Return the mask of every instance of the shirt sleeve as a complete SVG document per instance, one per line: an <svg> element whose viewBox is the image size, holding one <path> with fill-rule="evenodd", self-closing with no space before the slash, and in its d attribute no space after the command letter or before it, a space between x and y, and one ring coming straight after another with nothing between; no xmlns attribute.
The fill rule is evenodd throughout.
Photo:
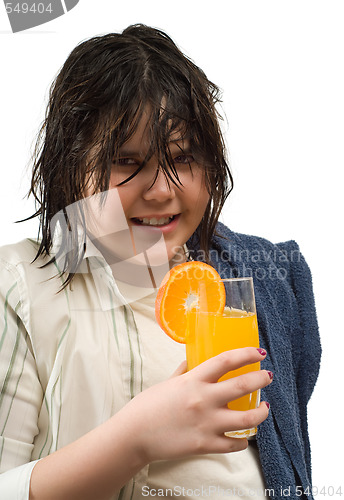
<svg viewBox="0 0 344 500"><path fill-rule="evenodd" d="M0 475L0 488L1 498L4 500L29 500L29 491L31 474L34 467L37 461L33 461L23 465L10 470Z"/></svg>
<svg viewBox="0 0 344 500"><path fill-rule="evenodd" d="M29 500L29 487L31 472L36 462L31 460L35 437L38 433L38 416L42 404L43 392L38 376L33 350L29 333L29 303L27 289L22 275L16 267L0 259L0 494L0 499Z"/></svg>

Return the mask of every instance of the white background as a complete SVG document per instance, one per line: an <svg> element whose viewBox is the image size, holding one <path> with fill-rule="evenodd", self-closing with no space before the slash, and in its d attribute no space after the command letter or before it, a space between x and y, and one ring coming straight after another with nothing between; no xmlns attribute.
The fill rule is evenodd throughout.
<svg viewBox="0 0 344 500"><path fill-rule="evenodd" d="M32 143L43 115L49 84L71 50L80 41L93 35L113 31L122 31L127 25L142 22L165 30L223 91L223 109L226 115L225 130L235 182L235 188L221 219L234 230L263 236L275 242L296 239L312 270L323 348L321 373L309 407L309 422L313 455L313 482L316 487L343 487L342 463L343 433L342 371L344 324L339 308L343 306L343 240L344 94L343 54L344 50L344 3L336 0L240 0L166 2L158 1L80 0L79 4L68 14L47 24L22 33L12 34L2 1L0 7L0 93L1 161L0 206L1 221L0 245L37 234L37 223L14 224L15 220L26 217L34 211L33 203L23 200L29 185L28 165Z"/></svg>

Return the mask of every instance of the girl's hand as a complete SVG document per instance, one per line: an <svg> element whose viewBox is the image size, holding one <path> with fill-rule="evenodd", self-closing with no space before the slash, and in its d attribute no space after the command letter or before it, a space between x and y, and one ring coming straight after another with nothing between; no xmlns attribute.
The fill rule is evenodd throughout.
<svg viewBox="0 0 344 500"><path fill-rule="evenodd" d="M227 408L227 402L268 385L271 381L269 374L263 370L239 376L230 380L217 382L220 377L229 371L262 360L262 356L257 349L251 347L226 352L203 363L189 372L185 372L186 364L182 364L173 377L144 391L108 420L77 440L42 459L37 462L32 472L30 486L30 500L92 500L96 498L100 500L107 500L148 463L158 460L174 459L197 454L214 453L223 453L242 450L247 447L247 440L225 437L223 432L256 426L268 416L267 404L262 403L259 408L242 412L232 411Z"/></svg>
<svg viewBox="0 0 344 500"><path fill-rule="evenodd" d="M135 436L136 444L146 464L156 460L174 459L197 454L234 452L245 449L248 444L246 437L242 439L226 437L224 432L255 427L267 418L269 412L268 407L263 401L257 409L245 411L235 411L228 409L227 403L268 385L272 382L271 373L264 370L248 373L225 381L217 382L222 375L237 368L260 361L265 357L255 348L250 347L225 352L206 361L187 373L185 361L171 378L144 391L135 397L122 411L129 425L136 430Z"/></svg>

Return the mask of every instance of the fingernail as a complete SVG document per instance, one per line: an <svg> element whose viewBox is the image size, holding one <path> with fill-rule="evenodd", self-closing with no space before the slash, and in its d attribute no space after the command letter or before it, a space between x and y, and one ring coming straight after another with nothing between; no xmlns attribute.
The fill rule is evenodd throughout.
<svg viewBox="0 0 344 500"><path fill-rule="evenodd" d="M265 403L268 409L270 409L270 405L266 400Z"/></svg>
<svg viewBox="0 0 344 500"><path fill-rule="evenodd" d="M267 371L268 374L271 380L273 380L274 375L273 372L269 371Z"/></svg>
<svg viewBox="0 0 344 500"><path fill-rule="evenodd" d="M263 356L264 356L268 353L267 352L265 349L261 348L257 348L257 351Z"/></svg>

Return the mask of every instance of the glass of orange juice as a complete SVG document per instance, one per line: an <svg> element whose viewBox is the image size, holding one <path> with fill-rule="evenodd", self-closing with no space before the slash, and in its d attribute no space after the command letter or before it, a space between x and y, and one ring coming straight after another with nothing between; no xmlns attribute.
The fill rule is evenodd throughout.
<svg viewBox="0 0 344 500"><path fill-rule="evenodd" d="M204 361L225 351L246 347L259 347L259 339L253 282L251 277L244 278L226 279L222 280L226 295L226 304L223 313L210 312L207 305L207 283L200 280L199 285L198 303L189 310L187 320L186 352L188 371ZM242 411L257 408L260 403L260 391L256 391L228 403L228 409ZM258 362L229 372L218 380L221 381L260 369L260 363ZM254 436L257 431L257 427L224 433L228 436L240 438Z"/></svg>

